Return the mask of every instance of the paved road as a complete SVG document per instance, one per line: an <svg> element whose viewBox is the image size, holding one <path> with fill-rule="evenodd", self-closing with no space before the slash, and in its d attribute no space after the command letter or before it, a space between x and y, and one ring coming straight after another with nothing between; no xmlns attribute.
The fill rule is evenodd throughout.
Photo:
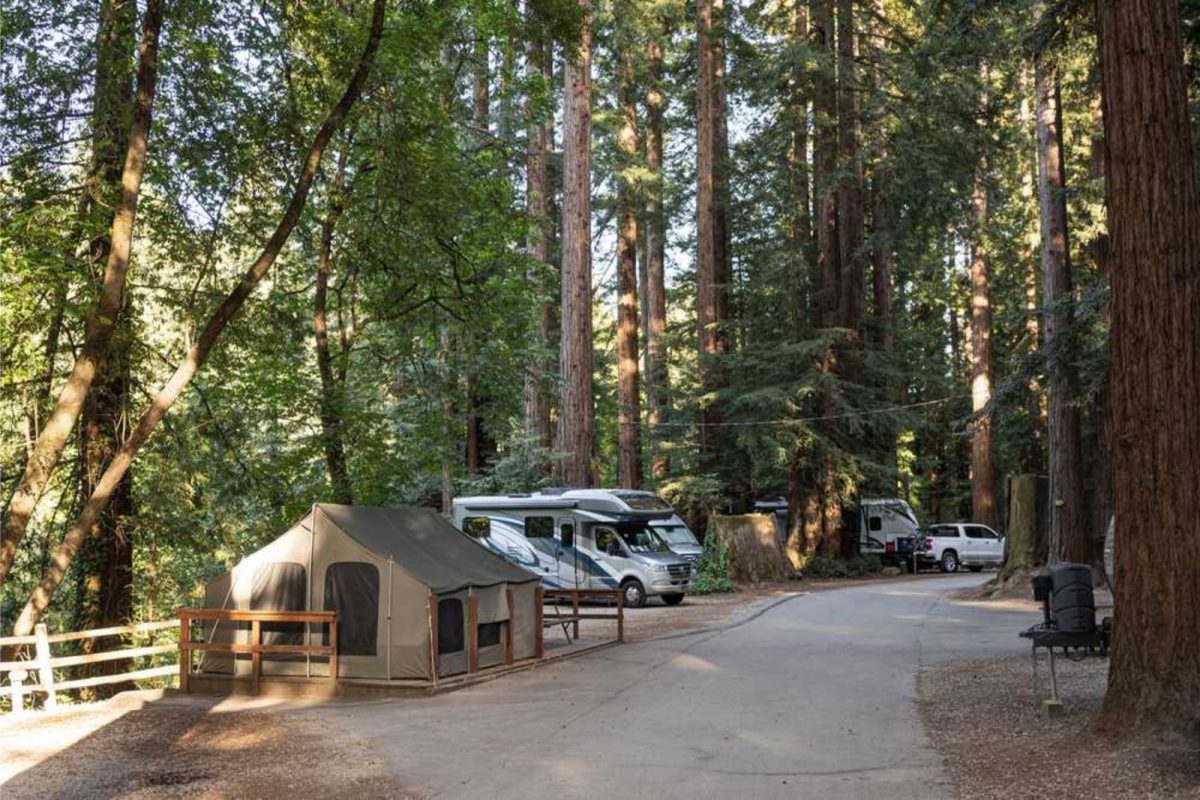
<svg viewBox="0 0 1200 800"><path fill-rule="evenodd" d="M1014 634L1037 616L947 601L946 592L979 582L984 575L876 583L794 597L717 630L618 647L439 697L330 706L316 713L372 742L403 786L440 798L797 798L929 798L948 794L937 755L926 743L915 704L915 676L920 664L992 654L1025 652Z"/></svg>

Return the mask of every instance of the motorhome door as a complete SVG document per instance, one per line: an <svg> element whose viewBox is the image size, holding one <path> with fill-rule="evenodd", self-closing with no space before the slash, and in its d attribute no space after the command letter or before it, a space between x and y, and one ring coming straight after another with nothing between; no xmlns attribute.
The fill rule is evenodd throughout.
<svg viewBox="0 0 1200 800"><path fill-rule="evenodd" d="M561 586L569 588L584 588L580 573L579 544L579 531L573 519L568 518L559 520L558 577Z"/></svg>

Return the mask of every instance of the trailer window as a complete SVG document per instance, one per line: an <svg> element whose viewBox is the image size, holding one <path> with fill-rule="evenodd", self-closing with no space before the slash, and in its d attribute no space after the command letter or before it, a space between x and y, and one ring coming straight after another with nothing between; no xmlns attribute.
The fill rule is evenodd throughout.
<svg viewBox="0 0 1200 800"><path fill-rule="evenodd" d="M554 526L554 521L552 517L539 517L527 517L525 521L525 536L530 539L537 538L544 538L548 539L553 538Z"/></svg>
<svg viewBox="0 0 1200 800"><path fill-rule="evenodd" d="M487 517L468 517L463 520L463 531L473 538L479 539L489 538L491 529L491 520Z"/></svg>
<svg viewBox="0 0 1200 800"><path fill-rule="evenodd" d="M870 531L878 531L882 529L882 519L878 516L871 516L868 520L868 526Z"/></svg>
<svg viewBox="0 0 1200 800"><path fill-rule="evenodd" d="M438 654L444 654L462 652L465 646L463 602L456 597L438 600Z"/></svg>
<svg viewBox="0 0 1200 800"><path fill-rule="evenodd" d="M481 648L492 646L499 645L501 641L501 630L502 622L492 622L478 625L477 646Z"/></svg>

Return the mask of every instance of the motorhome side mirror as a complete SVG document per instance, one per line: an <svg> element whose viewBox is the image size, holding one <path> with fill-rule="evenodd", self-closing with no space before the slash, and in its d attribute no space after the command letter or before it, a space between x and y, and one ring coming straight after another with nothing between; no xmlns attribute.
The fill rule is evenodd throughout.
<svg viewBox="0 0 1200 800"><path fill-rule="evenodd" d="M569 527L564 527L561 531L561 546L564 548L568 548L573 546L573 529Z"/></svg>

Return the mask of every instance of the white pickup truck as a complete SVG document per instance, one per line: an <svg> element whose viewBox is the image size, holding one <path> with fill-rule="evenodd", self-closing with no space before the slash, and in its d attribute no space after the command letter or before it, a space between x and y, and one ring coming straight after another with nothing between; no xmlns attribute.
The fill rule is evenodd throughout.
<svg viewBox="0 0 1200 800"><path fill-rule="evenodd" d="M926 565L938 565L943 572L953 573L963 566L976 573L986 567L998 567L1003 562L1005 543L1003 536L985 525L970 523L944 523L930 526L919 542L917 547L919 563Z"/></svg>

